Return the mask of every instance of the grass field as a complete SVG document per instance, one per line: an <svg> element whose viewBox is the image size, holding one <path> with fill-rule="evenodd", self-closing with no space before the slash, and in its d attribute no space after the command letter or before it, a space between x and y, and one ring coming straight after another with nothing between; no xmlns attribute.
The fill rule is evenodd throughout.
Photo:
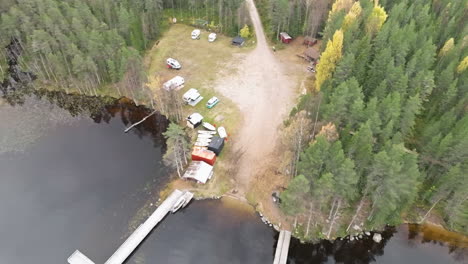
<svg viewBox="0 0 468 264"><path fill-rule="evenodd" d="M197 88L204 98L196 107L184 106L184 113L188 115L194 112L198 112L204 116L204 121L216 124L218 126L225 126L228 132L231 133L235 131L239 125L241 116L236 106L229 99L214 91L213 85L217 77L217 73L221 70L230 70L225 68L236 58L235 54L244 53L252 49L249 46L240 48L231 45L231 38L218 34L216 41L211 43L207 40L209 32L203 31L199 40L192 40L190 36L194 28L186 25L173 25L164 35L159 42L148 53L145 59L146 68L152 90L157 89L166 81L178 75L182 76L185 80L185 87L179 91L181 99L183 93L192 88ZM177 59L182 65L182 69L178 70L166 69L165 60L170 57ZM212 96L216 96L221 100L213 109L206 109L206 103Z"/></svg>
<svg viewBox="0 0 468 264"><path fill-rule="evenodd" d="M253 41L241 48L231 45L231 38L218 34L215 42L207 42L209 32L203 31L199 40L191 40L191 33L194 28L186 25L177 24L171 27L154 47L146 54L145 63L151 90L155 91L161 87L164 82L178 75L185 79L184 88L179 91L181 101L183 93L192 88L198 89L204 99L194 107L188 105L184 106L185 117L196 111L203 116L205 121L218 126L224 126L229 135L235 135L242 123L242 115L236 105L229 99L214 90L214 84L222 70L224 74L230 71L235 72L233 61L238 60L254 47ZM200 196L218 195L227 191L229 187L230 177L232 173L231 162L223 162L234 158L232 142L228 141L215 166L215 177L205 185L200 185L190 182L174 182L175 185L189 185L184 187L200 189ZM178 70L168 69L164 61L170 57L176 59L181 63L182 69ZM208 109L205 103L213 96L219 97L220 101L214 108ZM191 137L196 135L193 131Z"/></svg>

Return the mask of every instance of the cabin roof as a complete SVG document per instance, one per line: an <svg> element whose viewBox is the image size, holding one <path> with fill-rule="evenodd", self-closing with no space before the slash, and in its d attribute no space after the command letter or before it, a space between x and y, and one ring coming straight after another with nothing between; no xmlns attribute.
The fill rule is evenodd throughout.
<svg viewBox="0 0 468 264"><path fill-rule="evenodd" d="M313 59L316 60L320 57L320 53L314 48L312 47L307 48L304 52L304 55Z"/></svg>
<svg viewBox="0 0 468 264"><path fill-rule="evenodd" d="M213 166L210 165L202 161L192 161L183 176L183 178L187 179L191 179L195 180L204 184L210 179L213 173Z"/></svg>

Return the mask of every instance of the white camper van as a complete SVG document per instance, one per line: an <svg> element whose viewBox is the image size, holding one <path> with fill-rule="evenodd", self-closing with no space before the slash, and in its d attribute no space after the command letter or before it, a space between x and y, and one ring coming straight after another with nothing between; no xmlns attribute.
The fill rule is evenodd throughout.
<svg viewBox="0 0 468 264"><path fill-rule="evenodd" d="M201 31L198 29L196 29L192 31L191 36L191 37L193 40L200 39Z"/></svg>
<svg viewBox="0 0 468 264"><path fill-rule="evenodd" d="M216 40L217 36L217 34L215 33L210 33L208 37L208 41L210 42L214 42Z"/></svg>
<svg viewBox="0 0 468 264"><path fill-rule="evenodd" d="M180 76L177 76L168 81L163 84L163 88L168 91L173 90L178 90L182 88L185 82L184 78Z"/></svg>
<svg viewBox="0 0 468 264"><path fill-rule="evenodd" d="M200 102L203 98L197 89L193 88L190 88L185 94L184 92L183 98L184 102L192 106L194 106Z"/></svg>

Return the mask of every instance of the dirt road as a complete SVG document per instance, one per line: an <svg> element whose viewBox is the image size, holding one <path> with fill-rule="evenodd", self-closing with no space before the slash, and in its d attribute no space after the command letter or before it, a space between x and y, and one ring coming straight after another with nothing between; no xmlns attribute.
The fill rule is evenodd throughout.
<svg viewBox="0 0 468 264"><path fill-rule="evenodd" d="M286 117L292 106L296 84L294 79L288 76L283 66L276 57L266 40L260 18L252 0L246 0L248 5L251 17L255 30L257 41L256 49L242 57L236 67L236 73L228 75L217 82L215 89L235 102L239 107L244 116L244 122L239 132L230 143L243 152L238 162L239 169L236 179L240 194L245 194L249 188L249 183L254 176L262 171L266 158L271 155L278 138L278 127Z"/></svg>

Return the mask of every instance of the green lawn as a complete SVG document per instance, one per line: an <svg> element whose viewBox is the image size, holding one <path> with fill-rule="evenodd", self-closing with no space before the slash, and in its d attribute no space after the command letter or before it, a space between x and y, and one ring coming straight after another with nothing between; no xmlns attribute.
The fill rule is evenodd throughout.
<svg viewBox="0 0 468 264"><path fill-rule="evenodd" d="M179 91L181 100L182 100L182 94L191 88L197 88L204 98L196 107L184 106L184 113L188 115L194 112L198 112L204 116L204 121L209 122L218 126L224 126L229 134L237 130L241 119L241 115L236 105L230 100L214 90L214 83L220 70L231 71L225 67L235 58L234 54L250 51L253 45L246 47L239 48L231 45L231 38L218 34L216 41L211 43L207 39L210 32L203 31L199 40L191 40L191 33L194 28L186 25L178 24L172 26L163 36L157 45L156 45L147 53L145 61L147 72L152 90L157 89L166 81L178 75L182 76L185 80L185 87ZM178 60L182 66L181 70L166 69L165 61L169 56ZM221 101L211 109L206 109L206 103L213 96L217 96ZM215 121L216 117L223 117L222 121Z"/></svg>

